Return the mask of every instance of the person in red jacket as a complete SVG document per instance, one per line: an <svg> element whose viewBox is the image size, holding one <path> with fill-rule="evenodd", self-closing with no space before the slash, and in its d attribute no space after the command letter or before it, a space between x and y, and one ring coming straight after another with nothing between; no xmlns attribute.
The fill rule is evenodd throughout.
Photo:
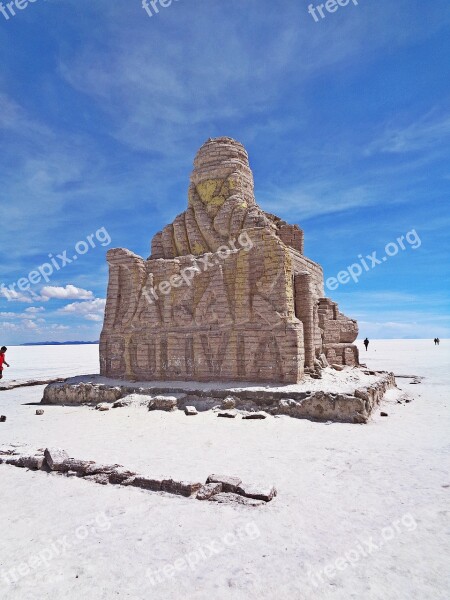
<svg viewBox="0 0 450 600"><path fill-rule="evenodd" d="M3 376L3 364L4 364L9 367L10 365L6 362L5 357L5 353L7 350L7 349L4 345L0 350L0 380Z"/></svg>

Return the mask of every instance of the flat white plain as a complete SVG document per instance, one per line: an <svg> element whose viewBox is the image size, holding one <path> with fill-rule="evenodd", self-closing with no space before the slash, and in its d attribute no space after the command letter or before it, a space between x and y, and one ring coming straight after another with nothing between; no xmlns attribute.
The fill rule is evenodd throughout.
<svg viewBox="0 0 450 600"><path fill-rule="evenodd" d="M367 353L361 346L361 358L369 367L425 377L420 385L411 385L409 379L398 378L398 386L413 398L413 402L398 404L398 391L389 392L381 408L390 415L383 419L378 409L368 425L328 424L283 418L254 421L219 419L210 411L188 419L183 412L167 414L129 407L102 413L86 407L46 407L43 417L34 416L36 406L27 403L40 401L43 387L23 388L0 393L0 412L9 418L0 425L0 444L27 444L34 448L50 445L65 447L71 456L121 464L140 472L203 481L212 471L239 475L242 479L276 485L279 495L272 503L260 508L230 507L114 486L106 486L0 465L0 497L2 532L0 539L0 598L9 600L101 598L156 599L296 599L443 600L449 598L450 582L448 567L448 512L450 489L448 433L449 429L450 343L446 339L436 348L431 340L372 340ZM9 361L19 371L4 372L10 378L65 376L98 371L97 346L10 348ZM156 584L147 575L163 568L251 522L261 534L250 542L244 541L199 561L195 568L177 571ZM417 527L409 532L405 527L379 549L329 578L322 570L371 537L375 543L381 539L381 531L408 514L413 516ZM65 535L67 544L63 551L9 586L2 574L25 563ZM112 526L89 535L81 542L73 533L104 512ZM313 580L308 573L322 574Z"/></svg>

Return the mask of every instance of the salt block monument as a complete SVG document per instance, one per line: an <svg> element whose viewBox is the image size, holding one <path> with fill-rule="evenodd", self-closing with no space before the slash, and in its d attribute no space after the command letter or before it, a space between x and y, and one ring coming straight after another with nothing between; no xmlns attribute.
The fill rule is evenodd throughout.
<svg viewBox="0 0 450 600"><path fill-rule="evenodd" d="M153 237L150 257L146 260L126 249L116 248L107 252L110 272L104 324L100 340L100 363L102 376L131 380L236 381L281 383L299 383L305 372L312 372L319 357L337 365L358 365L358 349L353 343L358 335L358 323L339 312L336 303L325 297L322 267L304 255L304 233L300 228L262 210L255 200L253 176L245 148L233 139L223 137L209 140L197 152L190 180L187 209Z"/></svg>

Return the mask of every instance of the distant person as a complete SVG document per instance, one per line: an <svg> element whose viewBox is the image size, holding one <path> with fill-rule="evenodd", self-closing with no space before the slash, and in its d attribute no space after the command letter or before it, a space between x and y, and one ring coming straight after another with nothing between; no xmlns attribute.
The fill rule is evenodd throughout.
<svg viewBox="0 0 450 600"><path fill-rule="evenodd" d="M440 339L438 338L436 338L437 345L441 344L440 343Z"/></svg>
<svg viewBox="0 0 450 600"><path fill-rule="evenodd" d="M434 344L437 345L437 338L434 338Z"/></svg>
<svg viewBox="0 0 450 600"><path fill-rule="evenodd" d="M364 343L364 345L366 349L367 352L368 349L369 341L370 340L366 337L363 343Z"/></svg>
<svg viewBox="0 0 450 600"><path fill-rule="evenodd" d="M5 354L7 350L7 349L4 345L0 350L0 379L2 379L3 375L3 365L4 363L7 367L11 366L6 362L5 358Z"/></svg>

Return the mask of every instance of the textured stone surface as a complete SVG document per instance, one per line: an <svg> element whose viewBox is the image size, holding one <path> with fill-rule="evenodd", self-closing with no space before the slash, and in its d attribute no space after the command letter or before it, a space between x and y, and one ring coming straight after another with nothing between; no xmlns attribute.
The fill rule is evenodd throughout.
<svg viewBox="0 0 450 600"><path fill-rule="evenodd" d="M195 497L199 500L208 500L214 495L218 493L222 492L222 483L207 483L202 486Z"/></svg>
<svg viewBox="0 0 450 600"><path fill-rule="evenodd" d="M266 418L267 416L265 413L261 412L251 412L253 413L244 414L242 418L245 420L261 420Z"/></svg>
<svg viewBox="0 0 450 600"><path fill-rule="evenodd" d="M109 478L107 474L102 473L98 473L96 474L88 475L84 477L84 479L95 482L95 483L103 485L108 485L109 481Z"/></svg>
<svg viewBox="0 0 450 600"><path fill-rule="evenodd" d="M296 383L301 380L305 367L314 367L314 359L322 354L329 363L358 365L358 351L353 344L358 332L357 323L339 312L335 303L324 297L323 273L321 267L303 255L303 233L299 228L263 211L255 201L253 178L244 146L229 138L217 138L206 142L197 153L190 181L187 210L153 237L151 256L146 260L125 249L117 248L107 252L110 271L104 325L100 340L101 374L111 377L142 380L241 381Z"/></svg>
<svg viewBox="0 0 450 600"><path fill-rule="evenodd" d="M161 490L168 493L185 496L188 497L198 492L202 486L202 483L198 482L176 481L171 479L167 479L162 481Z"/></svg>
<svg viewBox="0 0 450 600"><path fill-rule="evenodd" d="M250 506L259 506L267 504L264 500L259 500L243 496L239 494L227 492L222 492L212 496L209 500L215 502L222 504L234 504Z"/></svg>
<svg viewBox="0 0 450 600"><path fill-rule="evenodd" d="M270 415L288 415L295 418L302 418L320 421L335 421L353 423L364 423L368 421L373 410L381 401L386 391L396 386L394 373L367 371L371 378L369 383L362 369L346 367L343 373L334 373L329 369L323 372L328 377L332 372L332 383L325 383L322 390L311 390L307 380L295 386L280 386L276 388L258 386L251 384L240 387L232 384L211 384L206 387L195 382L173 383L169 388L173 398L168 409L177 401L180 410L194 401L199 411L217 409L219 417L235 418L238 413L234 410L226 411L218 409L224 399L232 393L235 399L237 411L263 411ZM61 386L65 389L72 400L77 396L77 391L80 390L80 404L85 396L76 377L64 383L51 384L46 390L46 398L52 397L54 389L56 393L55 398L61 399ZM162 392L161 384L149 382L145 391L153 398ZM143 390L141 386L131 387L131 382L124 382L122 388L124 396ZM339 388L341 376L347 382L345 392L336 393L334 386ZM101 379L103 388L107 388L106 379L99 376L93 376L93 381ZM116 388L116 381L112 380L110 386Z"/></svg>
<svg viewBox="0 0 450 600"><path fill-rule="evenodd" d="M45 459L49 468L53 471L59 471L64 470L64 463L69 457L67 453L64 449L58 448L46 448L44 453Z"/></svg>
<svg viewBox="0 0 450 600"><path fill-rule="evenodd" d="M84 475L90 466L95 465L94 461L85 461L72 458L64 460L61 470L74 471L78 473Z"/></svg>
<svg viewBox="0 0 450 600"><path fill-rule="evenodd" d="M242 482L242 480L235 476L228 476L224 475L210 474L206 482L207 483L220 483L224 492L230 492L235 493Z"/></svg>
<svg viewBox="0 0 450 600"><path fill-rule="evenodd" d="M275 487L269 487L265 488L253 484L245 483L241 483L237 489L237 493L243 496L250 498L267 502L271 501L277 494Z"/></svg>
<svg viewBox="0 0 450 600"><path fill-rule="evenodd" d="M149 410L158 410L169 411L174 410L177 406L177 398L170 396L157 396L151 399L148 405Z"/></svg>
<svg viewBox="0 0 450 600"><path fill-rule="evenodd" d="M87 466L85 471L86 475L105 474L109 475L114 472L117 468L121 468L123 466L117 464L111 465L107 465L93 462Z"/></svg>
<svg viewBox="0 0 450 600"><path fill-rule="evenodd" d="M198 413L197 409L193 406L186 406L184 410L184 411L187 416L193 416L198 415Z"/></svg>
<svg viewBox="0 0 450 600"><path fill-rule="evenodd" d="M44 389L44 393L42 401L43 404L87 404L96 405L101 402L113 402L121 397L122 391L120 387L108 386L80 382L76 389L67 386L62 382L55 382L50 384Z"/></svg>
<svg viewBox="0 0 450 600"><path fill-rule="evenodd" d="M228 411L220 411L217 416L223 418L235 418L237 413L235 413Z"/></svg>
<svg viewBox="0 0 450 600"><path fill-rule="evenodd" d="M231 396L227 396L223 401L221 405L221 408L225 410L231 410L235 408L236 406L236 402L235 398Z"/></svg>
<svg viewBox="0 0 450 600"><path fill-rule="evenodd" d="M42 468L45 460L43 456L18 456L20 457L15 457L5 460L6 464L8 464L19 467L23 468L27 468L33 470L38 470Z"/></svg>
<svg viewBox="0 0 450 600"><path fill-rule="evenodd" d="M144 476L138 475L133 478L132 486L152 491L161 491L162 487L163 479L154 478L149 476Z"/></svg>
<svg viewBox="0 0 450 600"><path fill-rule="evenodd" d="M123 467L119 467L110 472L109 479L110 483L115 484L122 484L126 480L137 477L135 473Z"/></svg>

